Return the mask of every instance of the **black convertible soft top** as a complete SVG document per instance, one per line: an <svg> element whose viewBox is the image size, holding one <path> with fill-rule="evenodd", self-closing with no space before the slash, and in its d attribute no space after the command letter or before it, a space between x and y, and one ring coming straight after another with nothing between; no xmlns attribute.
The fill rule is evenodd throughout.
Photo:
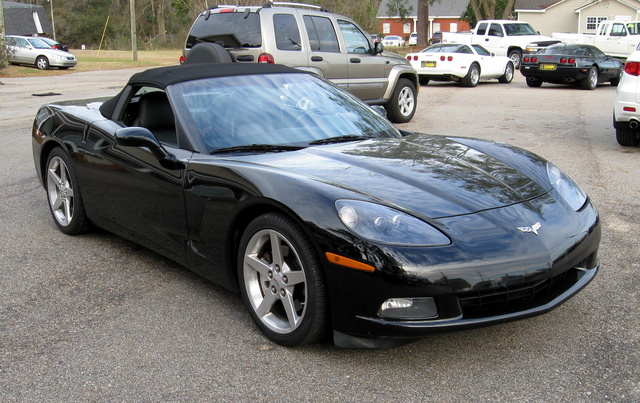
<svg viewBox="0 0 640 403"><path fill-rule="evenodd" d="M230 76L261 74L286 73L304 73L304 71L281 65L250 63L200 63L198 64L191 64L171 66L150 69L133 75L128 82L128 86L151 86L164 89L170 85L182 82L208 78ZM103 103L100 108L101 114L105 117L111 119L114 110L123 92L119 94Z"/></svg>

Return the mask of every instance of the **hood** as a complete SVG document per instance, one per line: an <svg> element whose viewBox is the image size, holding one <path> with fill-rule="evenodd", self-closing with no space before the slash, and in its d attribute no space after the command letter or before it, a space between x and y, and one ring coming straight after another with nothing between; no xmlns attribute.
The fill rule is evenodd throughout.
<svg viewBox="0 0 640 403"><path fill-rule="evenodd" d="M530 200L547 192L551 185L543 188L546 173L545 160L523 150L495 143L471 139L453 139L441 136L415 134L401 139L378 139L326 146L311 147L295 152L262 155L251 162L284 170L360 194L365 198L371 198L385 204L394 205L433 218L470 214L480 211L498 208Z"/></svg>

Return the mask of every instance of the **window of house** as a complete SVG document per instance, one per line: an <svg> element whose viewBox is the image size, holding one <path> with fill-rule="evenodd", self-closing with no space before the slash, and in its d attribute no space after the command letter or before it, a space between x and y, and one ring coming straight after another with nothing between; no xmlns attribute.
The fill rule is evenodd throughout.
<svg viewBox="0 0 640 403"><path fill-rule="evenodd" d="M411 33L411 23L404 23L403 26L403 33L407 34Z"/></svg>
<svg viewBox="0 0 640 403"><path fill-rule="evenodd" d="M390 27L390 23L383 23L383 33L386 34L390 33L391 31Z"/></svg>
<svg viewBox="0 0 640 403"><path fill-rule="evenodd" d="M595 30L600 22L607 20L607 17L587 17L587 21L586 28L588 30Z"/></svg>

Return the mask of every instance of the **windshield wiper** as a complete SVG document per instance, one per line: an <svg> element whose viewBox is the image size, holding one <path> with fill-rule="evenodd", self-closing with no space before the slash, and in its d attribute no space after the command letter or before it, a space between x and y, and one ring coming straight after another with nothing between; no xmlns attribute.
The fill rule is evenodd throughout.
<svg viewBox="0 0 640 403"><path fill-rule="evenodd" d="M251 152L271 152L294 151L299 150L305 148L304 146L280 145L264 144L253 144L249 145L241 145L216 149L211 151L210 154L230 153Z"/></svg>
<svg viewBox="0 0 640 403"><path fill-rule="evenodd" d="M309 143L309 145L315 145L328 144L346 142L360 140L364 140L373 138L369 136L355 135L343 135L339 136L322 139L316 140Z"/></svg>

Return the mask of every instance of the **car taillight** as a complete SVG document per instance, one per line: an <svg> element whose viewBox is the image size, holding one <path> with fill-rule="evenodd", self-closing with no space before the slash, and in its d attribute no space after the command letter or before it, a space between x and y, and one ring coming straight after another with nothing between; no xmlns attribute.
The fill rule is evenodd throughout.
<svg viewBox="0 0 640 403"><path fill-rule="evenodd" d="M531 60L532 63L536 63L537 61L537 57L532 57Z"/></svg>
<svg viewBox="0 0 640 403"><path fill-rule="evenodd" d="M524 57L523 62L527 63L531 60L530 59L529 57Z"/></svg>
<svg viewBox="0 0 640 403"><path fill-rule="evenodd" d="M181 65L185 63L186 59L184 55L181 55L179 59L179 62Z"/></svg>
<svg viewBox="0 0 640 403"><path fill-rule="evenodd" d="M410 56L405 57L408 59L406 60L410 60L409 61L413 58Z"/></svg>
<svg viewBox="0 0 640 403"><path fill-rule="evenodd" d="M218 11L221 13L227 13L234 12L234 8L225 8Z"/></svg>
<svg viewBox="0 0 640 403"><path fill-rule="evenodd" d="M568 61L569 64L574 64L575 62L575 58L569 58Z"/></svg>
<svg viewBox="0 0 640 403"><path fill-rule="evenodd" d="M448 61L452 61L453 59L453 57L452 56L448 56L447 59Z"/></svg>
<svg viewBox="0 0 640 403"><path fill-rule="evenodd" d="M441 61L445 61L446 57L445 59L445 56L441 56L440 59Z"/></svg>
<svg viewBox="0 0 640 403"><path fill-rule="evenodd" d="M418 60L418 56L413 56L413 60L416 61Z"/></svg>
<svg viewBox="0 0 640 403"><path fill-rule="evenodd" d="M567 63L567 58L564 58L564 57L560 59L560 63Z"/></svg>
<svg viewBox="0 0 640 403"><path fill-rule="evenodd" d="M264 54L260 54L258 58L258 63L275 64L275 60L273 56L272 55L267 53L262 53Z"/></svg>
<svg viewBox="0 0 640 403"><path fill-rule="evenodd" d="M627 62L625 65L624 70L626 73L635 76L639 76L640 74L640 63L636 62Z"/></svg>

